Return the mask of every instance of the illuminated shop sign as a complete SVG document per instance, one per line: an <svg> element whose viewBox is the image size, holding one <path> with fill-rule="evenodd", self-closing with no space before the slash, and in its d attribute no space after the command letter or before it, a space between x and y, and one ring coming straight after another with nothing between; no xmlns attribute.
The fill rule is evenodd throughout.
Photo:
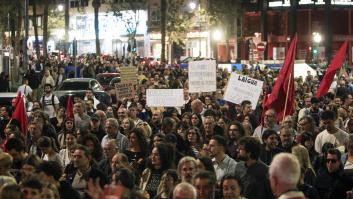
<svg viewBox="0 0 353 199"><path fill-rule="evenodd" d="M269 7L289 7L290 5L290 0L286 0L282 1L283 0L279 0L277 1L273 1L269 2ZM299 5L323 5L325 4L325 0L300 0L299 3ZM353 7L353 1L351 0L331 0L331 5L352 5Z"/></svg>

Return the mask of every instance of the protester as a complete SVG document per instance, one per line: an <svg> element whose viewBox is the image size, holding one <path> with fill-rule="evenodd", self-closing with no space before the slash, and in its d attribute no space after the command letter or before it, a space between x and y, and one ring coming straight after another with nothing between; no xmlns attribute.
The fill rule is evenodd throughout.
<svg viewBox="0 0 353 199"><path fill-rule="evenodd" d="M344 172L341 160L341 154L339 150L335 149L329 149L326 156L326 168L321 170L318 174L315 181L315 186L318 191L320 198L327 199L342 198L346 198L346 192L352 190L353 186L353 179L346 174Z"/></svg>
<svg viewBox="0 0 353 199"><path fill-rule="evenodd" d="M305 199L304 194L296 189L300 176L300 166L297 158L293 155L286 153L282 153L275 156L269 168L269 174L271 185L272 190L274 195L280 198L297 199Z"/></svg>
<svg viewBox="0 0 353 199"><path fill-rule="evenodd" d="M13 161L10 172L17 182L25 182L28 176L43 177L43 172L33 172L45 169L38 167L40 160L38 156L62 161L63 177L69 186L83 195L95 198L109 191L116 191L115 186L120 193L109 193L115 196L138 198L143 194L158 198L179 198L184 195L188 198L209 197L222 198L274 198L273 194L287 196L287 194L277 192L281 187L276 186L271 188L270 178L277 179L278 175L267 175L269 165L282 163L270 163L284 151L295 154L303 168L298 188L309 198L316 198L314 187L318 188L319 194L330 197L325 186L327 177L330 176L329 187L335 189L337 181L345 187L347 183L342 182L342 172L350 176L352 149L348 134L353 133L352 106L353 78L337 78L338 87L327 93L318 92L319 86L328 80L319 78L312 73L307 73L307 77L295 77L293 100L289 94L287 111L284 115L284 108L279 109L275 106L282 104L287 98L287 85L280 87L285 89L279 90L276 84L288 82L290 75L279 72L270 67L250 67L244 64L237 74L263 81L263 91L257 103L245 98L238 104L223 100L223 96L227 91L230 74L227 70L216 69L216 90L212 92L203 92L189 93L190 84L188 70L175 64L157 63L151 64L146 57L143 62L125 57L121 60L115 56L103 55L101 56L77 56L77 67L69 58L58 60L52 57L34 59L29 62L29 69L34 62L37 72L31 69L26 76L28 82L15 89L27 94L27 84L32 90L32 97L26 98L27 106L27 134L21 132L22 125L13 120L8 124L18 101L13 99L12 106L0 105L0 129L2 149L11 155ZM136 74L135 95L123 98L116 98L114 90L107 92L115 102L106 104L99 102L101 98L92 87L81 94L73 94L74 106L72 111L67 107L57 107L59 101L64 104L66 98L56 99L52 91L67 77L74 77L75 66L79 76L95 77L99 72L112 71L119 71L123 81L124 72L121 67L128 62L136 65ZM183 88L183 104L179 107L149 107L148 89L159 89ZM337 165L332 163L337 155L328 158L328 151L336 147L342 152L348 152L343 159L344 170L335 170ZM46 194L41 197L55 198L56 187L43 185L41 190ZM45 73L43 81L45 101L38 93L40 75ZM269 106L277 94L283 94L281 90L286 90L282 98ZM49 173L46 177L51 184L58 184L51 177L55 173ZM61 150L58 154L50 143L54 143ZM342 190L335 190L340 196L344 198ZM167 145L168 151L158 148L163 145ZM177 175L169 170L177 168ZM88 147L77 147L77 142ZM217 186L213 181L211 176L216 177ZM74 117L65 114L74 112ZM47 143L47 137L54 142ZM317 183L317 179L325 179ZM142 180L144 186L139 187ZM167 160L168 164L160 163ZM246 92L237 92L242 95ZM203 175L196 173L209 173Z"/></svg>

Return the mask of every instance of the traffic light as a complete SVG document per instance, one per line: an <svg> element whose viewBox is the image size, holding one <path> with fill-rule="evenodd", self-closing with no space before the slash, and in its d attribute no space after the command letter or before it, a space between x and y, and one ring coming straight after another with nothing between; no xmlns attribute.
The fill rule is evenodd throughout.
<svg viewBox="0 0 353 199"><path fill-rule="evenodd" d="M318 54L318 52L317 48L314 48L313 50L313 54L316 55Z"/></svg>

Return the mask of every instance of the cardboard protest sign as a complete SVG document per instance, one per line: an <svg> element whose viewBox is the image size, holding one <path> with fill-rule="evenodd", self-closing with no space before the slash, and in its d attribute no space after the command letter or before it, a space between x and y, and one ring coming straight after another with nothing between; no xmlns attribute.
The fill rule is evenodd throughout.
<svg viewBox="0 0 353 199"><path fill-rule="evenodd" d="M137 83L137 77L138 71L137 73L137 68L133 66L128 66L130 67L120 67L120 71L121 83L133 83L135 86Z"/></svg>
<svg viewBox="0 0 353 199"><path fill-rule="evenodd" d="M135 92L135 87L133 83L116 83L115 86L116 93L117 99L127 98L131 98L135 96L136 90Z"/></svg>
<svg viewBox="0 0 353 199"><path fill-rule="evenodd" d="M224 96L224 100L234 103L239 104L244 100L248 100L252 103L252 107L255 108L258 102L259 97L261 93L263 85L263 81L258 80L247 76L240 75L236 73L232 73L227 86Z"/></svg>
<svg viewBox="0 0 353 199"><path fill-rule="evenodd" d="M211 92L216 91L216 61L214 60L204 60L200 61L193 61L189 62L188 68L189 80L189 91L190 93L201 92Z"/></svg>
<svg viewBox="0 0 353 199"><path fill-rule="evenodd" d="M147 105L150 107L180 107L184 105L184 102L183 89L147 89L146 92L146 97Z"/></svg>

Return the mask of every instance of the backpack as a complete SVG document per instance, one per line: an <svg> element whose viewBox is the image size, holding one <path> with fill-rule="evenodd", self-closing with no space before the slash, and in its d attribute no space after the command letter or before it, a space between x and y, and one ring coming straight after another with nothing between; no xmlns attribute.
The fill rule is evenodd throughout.
<svg viewBox="0 0 353 199"><path fill-rule="evenodd" d="M43 110L45 109L43 108L47 105L44 104L45 96L44 94L42 97L41 103L42 103ZM54 99L55 95L53 93L52 95L52 99L51 97L52 105L52 106L56 105L54 103Z"/></svg>

